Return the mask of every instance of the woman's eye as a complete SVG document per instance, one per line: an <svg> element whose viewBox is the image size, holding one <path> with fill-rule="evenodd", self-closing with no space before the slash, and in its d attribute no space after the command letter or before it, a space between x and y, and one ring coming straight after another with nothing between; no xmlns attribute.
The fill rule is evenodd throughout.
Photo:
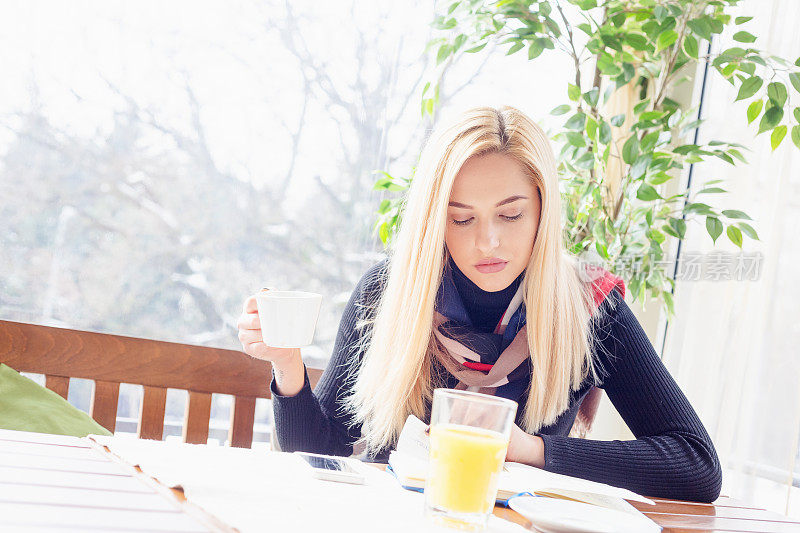
<svg viewBox="0 0 800 533"><path fill-rule="evenodd" d="M474 217L470 217L470 218L463 220L452 219L453 224L459 226L463 226L468 224L472 221ZM511 216L504 215L500 215L504 220L509 221L515 221L519 219L523 216L523 213L519 213L519 214Z"/></svg>

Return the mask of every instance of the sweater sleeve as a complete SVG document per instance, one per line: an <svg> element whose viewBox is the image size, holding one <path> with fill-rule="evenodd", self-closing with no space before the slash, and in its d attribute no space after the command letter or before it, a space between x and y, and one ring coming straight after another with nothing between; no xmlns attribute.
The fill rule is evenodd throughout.
<svg viewBox="0 0 800 533"><path fill-rule="evenodd" d="M357 284L343 312L331 358L316 387L312 393L307 370L305 374L305 383L299 393L290 397L277 394L274 377L270 385L273 407L275 426L278 442L283 451L302 451L332 455L347 456L352 455L354 442L360 437L361 426L351 424L350 414L344 410L342 402L348 389L345 382L358 365L363 354L354 352L363 332L355 326L359 320L368 316L381 290L380 284L386 264L385 260L370 268Z"/></svg>
<svg viewBox="0 0 800 533"><path fill-rule="evenodd" d="M636 438L632 440L601 441L543 434L546 470L614 485L648 496L707 502L713 502L720 494L722 477L720 464L712 441L693 408L658 356L632 312L616 290L604 302L597 329L598 358L604 369L602 387Z"/></svg>

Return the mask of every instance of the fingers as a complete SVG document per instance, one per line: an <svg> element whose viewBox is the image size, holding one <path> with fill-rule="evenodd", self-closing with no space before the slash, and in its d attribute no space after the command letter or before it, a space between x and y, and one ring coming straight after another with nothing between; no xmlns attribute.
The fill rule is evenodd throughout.
<svg viewBox="0 0 800 533"><path fill-rule="evenodd" d="M271 360L271 352L270 348L260 341L257 341L244 345L245 351L250 356L258 359L267 360Z"/></svg>
<svg viewBox="0 0 800 533"><path fill-rule="evenodd" d="M252 295L246 299L244 304L243 311L245 313L257 313L256 295Z"/></svg>
<svg viewBox="0 0 800 533"><path fill-rule="evenodd" d="M253 329L239 329L238 337L243 346L254 343L259 343L263 342L262 334L260 329L257 330Z"/></svg>
<svg viewBox="0 0 800 533"><path fill-rule="evenodd" d="M259 315L256 313L248 313L246 312L241 314L237 323L237 328L240 330L260 330L261 328L259 319Z"/></svg>

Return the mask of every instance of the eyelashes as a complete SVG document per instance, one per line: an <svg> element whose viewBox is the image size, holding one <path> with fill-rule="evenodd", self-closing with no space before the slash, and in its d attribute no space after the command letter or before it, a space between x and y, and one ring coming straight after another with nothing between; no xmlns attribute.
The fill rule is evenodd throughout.
<svg viewBox="0 0 800 533"><path fill-rule="evenodd" d="M459 220L453 219L452 221L454 225L459 226L463 226L468 224L472 221L474 217L470 217L469 219L463 220ZM509 216L501 215L501 217L507 221L511 222L521 219L524 213L520 213L514 216Z"/></svg>

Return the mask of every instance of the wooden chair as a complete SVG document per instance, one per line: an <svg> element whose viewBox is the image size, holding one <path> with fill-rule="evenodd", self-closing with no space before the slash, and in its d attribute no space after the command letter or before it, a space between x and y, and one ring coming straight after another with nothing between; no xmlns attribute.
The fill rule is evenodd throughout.
<svg viewBox="0 0 800 533"><path fill-rule="evenodd" d="M94 380L89 414L99 423L113 433L115 429L120 382L143 385L144 391L138 423L139 438L162 440L167 388L188 390L188 398L183 427L183 442L206 444L208 437L212 392L233 395L229 441L232 446L249 448L252 444L256 398L270 398L271 365L267 362L254 359L239 351L222 349L0 320L0 362L18 371L45 374L46 387L67 398L70 377ZM321 376L322 370L308 368L312 388Z"/></svg>

